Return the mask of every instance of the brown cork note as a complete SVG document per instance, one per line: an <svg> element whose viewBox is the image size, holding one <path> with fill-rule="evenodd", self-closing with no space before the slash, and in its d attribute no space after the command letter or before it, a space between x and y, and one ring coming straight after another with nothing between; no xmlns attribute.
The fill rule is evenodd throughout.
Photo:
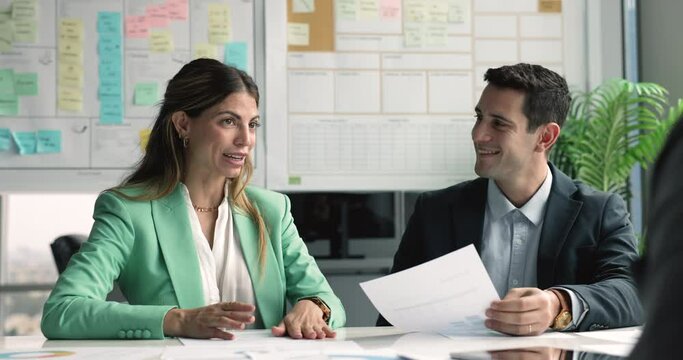
<svg viewBox="0 0 683 360"><path fill-rule="evenodd" d="M539 0L539 4L538 6L539 12L548 13L561 13L562 11L562 0Z"/></svg>
<svg viewBox="0 0 683 360"><path fill-rule="evenodd" d="M293 41L289 41L288 51L293 52L301 51L324 52L331 52L335 51L334 29L335 28L334 17L334 7L333 0L298 1L302 4L295 4L295 0L287 0L288 6L288 24L290 24L286 30L290 32L290 39L293 34ZM306 42L301 38L308 31L308 41Z"/></svg>

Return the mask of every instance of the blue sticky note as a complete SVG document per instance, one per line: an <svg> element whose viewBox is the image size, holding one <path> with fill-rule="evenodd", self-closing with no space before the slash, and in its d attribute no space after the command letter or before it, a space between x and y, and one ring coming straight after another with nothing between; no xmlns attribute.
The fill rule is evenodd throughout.
<svg viewBox="0 0 683 360"><path fill-rule="evenodd" d="M101 81L116 81L121 82L121 67L119 66L99 63L98 70L99 76Z"/></svg>
<svg viewBox="0 0 683 360"><path fill-rule="evenodd" d="M121 68L122 60L121 61L121 56L117 56L105 57L100 56L99 59L99 65L110 65L115 66Z"/></svg>
<svg viewBox="0 0 683 360"><path fill-rule="evenodd" d="M120 98L120 97L122 93L121 84L119 83L113 83L101 82L99 86L98 94L100 98L114 95Z"/></svg>
<svg viewBox="0 0 683 360"><path fill-rule="evenodd" d="M100 124L123 124L123 103L120 96L100 96Z"/></svg>
<svg viewBox="0 0 683 360"><path fill-rule="evenodd" d="M62 140L61 131L59 130L39 130L36 135L37 139L36 153L59 153L63 150L61 144Z"/></svg>
<svg viewBox="0 0 683 360"><path fill-rule="evenodd" d="M101 34L104 33L110 33L121 34L122 24L121 12L98 12L97 23L97 32Z"/></svg>
<svg viewBox="0 0 683 360"><path fill-rule="evenodd" d="M121 47L121 35L100 34L98 41L98 53L100 57L121 57L122 52Z"/></svg>
<svg viewBox="0 0 683 360"><path fill-rule="evenodd" d="M12 136L18 149L20 155L27 155L36 153L37 144L36 133L34 132L12 132Z"/></svg>
<svg viewBox="0 0 683 360"><path fill-rule="evenodd" d="M247 55L247 42L231 42L225 44L224 55L224 63L233 66L246 72L248 72Z"/></svg>
<svg viewBox="0 0 683 360"><path fill-rule="evenodd" d="M11 133L9 129L7 128L0 128L0 151L7 151L10 149L11 145Z"/></svg>

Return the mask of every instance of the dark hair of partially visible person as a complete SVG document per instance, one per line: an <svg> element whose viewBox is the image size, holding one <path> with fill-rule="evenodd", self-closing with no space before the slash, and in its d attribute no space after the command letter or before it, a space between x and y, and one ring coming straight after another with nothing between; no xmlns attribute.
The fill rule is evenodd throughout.
<svg viewBox="0 0 683 360"><path fill-rule="evenodd" d="M219 103L232 94L242 92L249 94L259 105L259 92L256 83L246 72L213 59L201 58L185 64L180 70L168 83L160 109L150 134L144 155L132 173L118 187L111 189L124 197L133 200L154 200L168 195L182 179L186 169L186 163L183 142L171 120L172 114L179 111L185 112L190 119L196 118L206 110ZM229 195L231 203L248 214L259 227L259 260L263 266L265 259L265 224L258 210L248 199L244 191L253 174L253 165L249 154L238 177L232 179L229 185ZM140 194L131 196L117 190L126 187L140 187L145 190Z"/></svg>
<svg viewBox="0 0 683 360"><path fill-rule="evenodd" d="M566 80L560 74L538 65L520 63L515 65L511 65L488 69L484 76L484 80L490 84L502 88L510 88L523 91L525 95L523 111L529 122L527 130L531 132L535 130L540 126L555 121L561 128L566 118L570 107L571 98Z"/></svg>

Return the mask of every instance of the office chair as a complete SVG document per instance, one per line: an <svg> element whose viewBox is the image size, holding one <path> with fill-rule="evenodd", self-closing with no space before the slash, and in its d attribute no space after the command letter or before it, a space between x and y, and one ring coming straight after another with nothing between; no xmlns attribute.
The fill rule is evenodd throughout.
<svg viewBox="0 0 683 360"><path fill-rule="evenodd" d="M65 270L72 255L78 252L83 242L87 240L86 236L78 234L61 235L53 241L50 245L58 272L60 274ZM107 295L107 301L128 302L122 293L116 282L114 282L112 291Z"/></svg>

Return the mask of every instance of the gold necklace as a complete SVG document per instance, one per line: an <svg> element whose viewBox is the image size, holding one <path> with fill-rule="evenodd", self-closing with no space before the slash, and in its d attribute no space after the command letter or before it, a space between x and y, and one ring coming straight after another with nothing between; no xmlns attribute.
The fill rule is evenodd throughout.
<svg viewBox="0 0 683 360"><path fill-rule="evenodd" d="M200 207L194 204L192 204L193 208L198 212L212 212L217 210L218 208L218 206L212 207Z"/></svg>

